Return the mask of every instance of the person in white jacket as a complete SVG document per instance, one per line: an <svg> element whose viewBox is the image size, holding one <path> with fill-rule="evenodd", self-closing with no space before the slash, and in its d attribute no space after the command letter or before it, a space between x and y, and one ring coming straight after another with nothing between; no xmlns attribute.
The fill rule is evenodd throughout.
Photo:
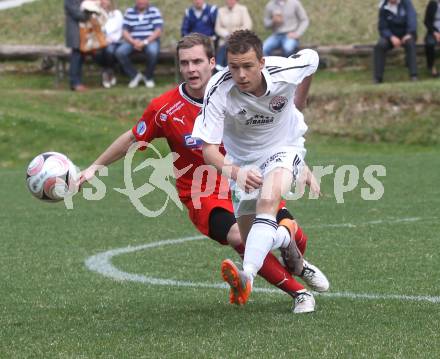
<svg viewBox="0 0 440 359"><path fill-rule="evenodd" d="M115 52L120 43L122 36L123 16L120 10L116 9L115 4L113 0L100 0L100 4L103 10L105 11L107 19L103 28L106 38L107 46L97 54L97 62L103 66L102 79L102 85L106 88L110 88L116 84L116 78L114 74L114 64L116 63Z"/></svg>
<svg viewBox="0 0 440 359"><path fill-rule="evenodd" d="M219 39L216 57L216 70L221 71L226 65L226 50L225 43L230 34L237 30L246 30L244 29L252 30L253 23L246 6L238 4L238 0L225 0L226 6L220 7L218 13L215 25L215 32Z"/></svg>

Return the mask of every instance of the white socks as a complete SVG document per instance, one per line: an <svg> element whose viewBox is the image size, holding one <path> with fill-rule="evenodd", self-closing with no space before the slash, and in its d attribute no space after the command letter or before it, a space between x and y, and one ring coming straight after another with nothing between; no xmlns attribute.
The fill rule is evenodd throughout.
<svg viewBox="0 0 440 359"><path fill-rule="evenodd" d="M272 248L276 234L276 232L278 225L274 216L267 214L260 214L255 219L247 238L246 242L243 266L243 270L253 284L253 280L262 266L265 258Z"/></svg>
<svg viewBox="0 0 440 359"><path fill-rule="evenodd" d="M249 233L246 242L243 266L243 270L250 279L252 283L259 270L260 270L267 255L272 248L274 244L278 226L274 216L267 214L261 214L256 216L256 217Z"/></svg>
<svg viewBox="0 0 440 359"><path fill-rule="evenodd" d="M287 248L290 243L291 239L291 235L287 228L284 226L278 226L274 243L272 249L285 248Z"/></svg>
<svg viewBox="0 0 440 359"><path fill-rule="evenodd" d="M285 226L278 226L275 217L269 214L261 214L256 216L256 217L247 238L245 249L243 264L243 271L248 276L252 283L258 272L260 270L267 255L272 249L282 248L286 248L289 244L291 240L291 235Z"/></svg>

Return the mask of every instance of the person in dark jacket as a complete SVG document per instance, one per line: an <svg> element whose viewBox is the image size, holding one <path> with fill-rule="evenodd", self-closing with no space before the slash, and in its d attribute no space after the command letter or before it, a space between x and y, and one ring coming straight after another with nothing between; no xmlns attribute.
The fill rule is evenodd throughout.
<svg viewBox="0 0 440 359"><path fill-rule="evenodd" d="M200 33L210 37L213 39L215 38L215 26L217 15L217 6L208 4L203 1L205 0L193 0L193 6L186 9L181 28L181 33L182 37L194 32Z"/></svg>
<svg viewBox="0 0 440 359"><path fill-rule="evenodd" d="M86 87L82 83L82 69L83 59L80 50L79 22L88 20L90 13L81 11L80 7L82 0L64 0L65 22L65 42L67 47L71 48L69 73L70 83L70 88L75 91L85 91Z"/></svg>
<svg viewBox="0 0 440 359"><path fill-rule="evenodd" d="M417 15L411 0L384 0L380 6L378 27L380 38L374 49L374 83L381 83L383 80L383 76L385 65L386 52L393 48L405 47L406 62L411 80L417 80L416 45Z"/></svg>
<svg viewBox="0 0 440 359"><path fill-rule="evenodd" d="M425 49L428 69L430 70L433 77L438 77L438 72L435 66L435 46L440 43L440 0L431 0L428 4L426 9L424 23L427 29L427 33L425 39Z"/></svg>

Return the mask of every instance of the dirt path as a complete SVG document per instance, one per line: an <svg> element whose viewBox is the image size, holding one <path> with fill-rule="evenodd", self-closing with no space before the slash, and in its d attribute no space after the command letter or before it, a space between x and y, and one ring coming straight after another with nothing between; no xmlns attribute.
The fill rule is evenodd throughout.
<svg viewBox="0 0 440 359"><path fill-rule="evenodd" d="M36 0L0 0L0 11L3 10L20 6L26 3L32 2Z"/></svg>

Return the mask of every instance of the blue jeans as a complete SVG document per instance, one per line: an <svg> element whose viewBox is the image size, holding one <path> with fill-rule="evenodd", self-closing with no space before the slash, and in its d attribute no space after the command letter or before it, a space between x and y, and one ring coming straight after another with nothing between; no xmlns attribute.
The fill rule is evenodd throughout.
<svg viewBox="0 0 440 359"><path fill-rule="evenodd" d="M283 56L287 57L291 55L295 52L300 42L296 39L289 38L285 32L280 34L274 34L270 36L264 41L263 46L263 52L264 56L270 56L275 49L282 48Z"/></svg>
<svg viewBox="0 0 440 359"><path fill-rule="evenodd" d="M124 72L132 79L136 76L138 72L131 61L130 56L136 50L132 45L124 41L117 49L115 53L115 56L120 64ZM142 51L147 57L147 61L145 75L148 80L153 79L155 67L158 59L160 47L160 42L161 41L157 40L144 47Z"/></svg>
<svg viewBox="0 0 440 359"><path fill-rule="evenodd" d="M115 53L120 43L116 42L115 43L111 43L109 44L104 48L97 52L96 57L95 55L95 60L98 64L102 66L104 70L112 70L116 60L115 57Z"/></svg>
<svg viewBox="0 0 440 359"><path fill-rule="evenodd" d="M79 49L73 49L72 47L71 52L70 59L69 74L70 82L70 86L72 89L81 84L82 82L82 71L83 57Z"/></svg>

